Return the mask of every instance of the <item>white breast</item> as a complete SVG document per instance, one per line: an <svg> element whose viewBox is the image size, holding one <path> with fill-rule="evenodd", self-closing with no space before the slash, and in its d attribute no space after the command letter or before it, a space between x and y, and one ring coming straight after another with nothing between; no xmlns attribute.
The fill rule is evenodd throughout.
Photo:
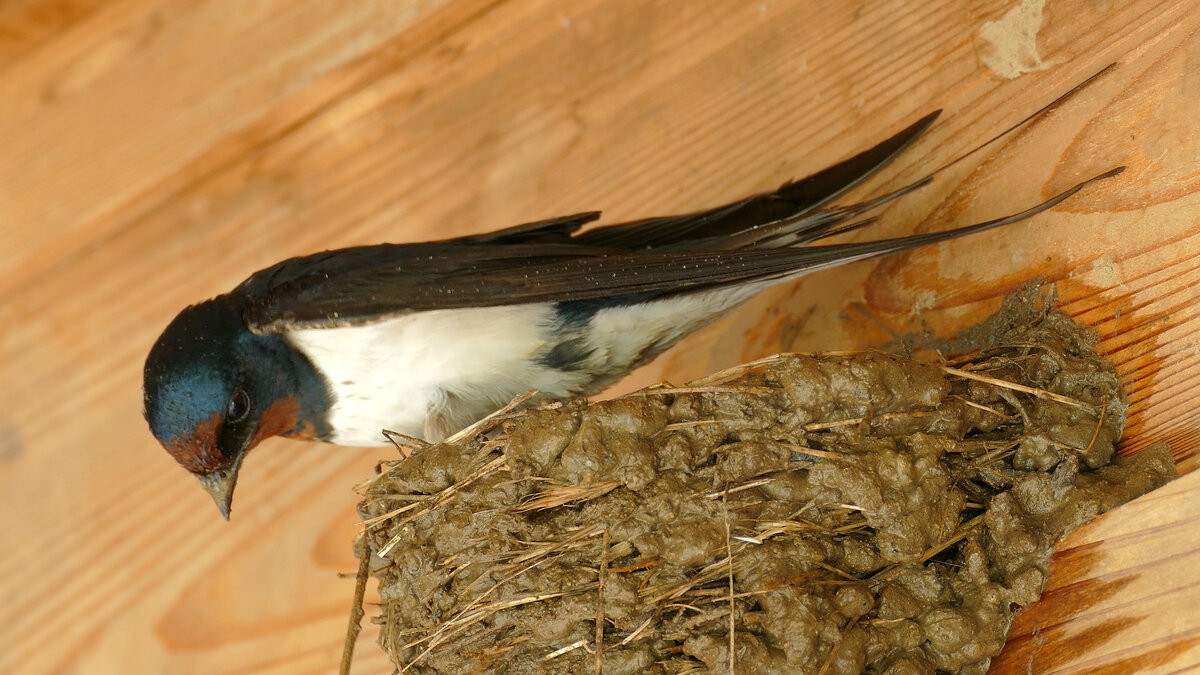
<svg viewBox="0 0 1200 675"><path fill-rule="evenodd" d="M333 442L346 445L385 445L382 428L436 441L498 409L520 393L537 388L547 399L592 393L622 378L633 367L649 359L724 311L754 295L765 283L638 304L600 309L585 326L561 332L553 304L547 303L420 312L364 326L299 330L285 334L289 341L307 356L328 381L334 398L329 418ZM589 355L566 371L550 367L542 360L560 342L581 340Z"/></svg>
<svg viewBox="0 0 1200 675"><path fill-rule="evenodd" d="M564 374L538 365L536 359L550 335L551 304L529 304L512 306L429 311L416 313L364 326L299 330L288 333L287 338L326 376L335 398L329 420L334 432L332 442L348 445L379 445L387 442L380 430L384 428L433 441L507 403L514 396L533 387L554 393L563 387Z"/></svg>

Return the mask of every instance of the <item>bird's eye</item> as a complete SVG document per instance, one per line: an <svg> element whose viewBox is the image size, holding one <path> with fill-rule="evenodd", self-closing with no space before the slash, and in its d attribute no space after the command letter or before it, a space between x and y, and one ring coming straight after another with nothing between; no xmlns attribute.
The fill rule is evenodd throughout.
<svg viewBox="0 0 1200 675"><path fill-rule="evenodd" d="M230 400L227 407L226 418L226 423L236 423L241 421L248 414L250 406L249 396L244 390L238 389Z"/></svg>

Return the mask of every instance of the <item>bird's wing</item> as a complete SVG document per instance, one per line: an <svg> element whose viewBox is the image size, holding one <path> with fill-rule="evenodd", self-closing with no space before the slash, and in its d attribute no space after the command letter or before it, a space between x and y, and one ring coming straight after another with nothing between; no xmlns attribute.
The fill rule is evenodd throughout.
<svg viewBox="0 0 1200 675"><path fill-rule="evenodd" d="M679 216L648 219L579 233L581 227L599 216L593 212L525 224L492 233L423 244L374 246L328 252L287 260L253 275L235 290L246 301L245 321L254 332L276 332L292 328L360 324L412 311L546 301L565 301L621 296L628 299L699 290L731 284L782 277L924 245L1020 220L1053 206L1089 182L1120 173L1120 168L1098 176L1019 214L954 230L868 243L800 248L804 244L869 225L874 219L859 217L925 184L942 171L1057 106L1115 67L1114 63L993 138L906 187L848 208L828 205L891 161L927 129L939 113L934 112L869 150L779 190L706 211Z"/></svg>
<svg viewBox="0 0 1200 675"><path fill-rule="evenodd" d="M871 149L802 180L786 184L778 190L701 212L609 226L578 234L580 227L600 217L596 211L524 224L489 233L420 244L370 246L330 251L287 260L254 274L237 289L251 305L245 316L250 328L264 333L302 325L362 322L403 311L411 298L397 287L412 283L451 283L460 276L479 287L480 291L469 295L460 290L442 293L447 304L452 295L461 306L483 303L483 296L500 296L499 286L510 284L499 277L478 277L483 267L516 271L540 264L586 265L580 259L651 252L692 252L668 257L682 265L699 254L734 248L776 248L819 238L855 214L844 209L824 210L820 208L879 170L924 132L937 116L935 111ZM770 239L781 232L789 235L791 240ZM390 300L373 296L387 288Z"/></svg>
<svg viewBox="0 0 1200 675"><path fill-rule="evenodd" d="M457 240L424 244L375 246L350 249L284 262L293 266L285 273L275 272L276 283L252 298L243 316L251 330L257 333L363 324L416 311L541 302L558 302L619 296L644 300L660 296L709 290L728 285L771 280L927 245L1022 220L1054 206L1091 182L1120 173L1118 169L1093 178L1031 208L1010 216L952 230L870 242L800 247L759 248L754 246L730 250L625 250L568 243L521 243L475 246Z"/></svg>

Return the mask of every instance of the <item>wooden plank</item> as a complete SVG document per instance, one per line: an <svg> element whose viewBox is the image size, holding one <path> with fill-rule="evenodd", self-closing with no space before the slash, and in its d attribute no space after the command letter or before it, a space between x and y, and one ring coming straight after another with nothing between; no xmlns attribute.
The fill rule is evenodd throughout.
<svg viewBox="0 0 1200 675"><path fill-rule="evenodd" d="M86 15L86 9L67 11L58 37L4 70L0 91L6 113L0 117L0 135L7 151L0 154L0 183L6 187L0 202L0 221L40 225L6 228L0 241L0 274L10 285L40 273L55 260L69 259L81 245L105 238L128 221L131 200L163 189L162 181L176 171L195 172L195 156L312 86L331 86L323 77L332 69L380 48L430 3L361 2L345 7L315 0L278 0L270 2L157 0L115 3ZM37 11L11 11L9 32L36 24Z"/></svg>
<svg viewBox="0 0 1200 675"><path fill-rule="evenodd" d="M101 9L105 3L95 0L60 0L56 2L44 0L10 0L0 5L0 25L4 29L0 34L0 69L12 68L24 57L57 39L59 35Z"/></svg>
<svg viewBox="0 0 1200 675"><path fill-rule="evenodd" d="M139 398L141 361L160 330L181 306L226 290L250 272L286 256L352 244L429 238L489 229L528 219L600 207L612 220L712 205L816 170L890 134L935 107L947 112L927 139L860 194L880 192L967 150L1114 60L1120 67L1059 111L984 153L886 213L872 237L936 229L1011 212L1117 162L1131 170L1026 225L877 263L855 265L772 290L638 373L624 388L665 378L678 381L773 351L860 347L923 326L944 335L994 309L1004 293L1038 274L1057 283L1069 312L1097 329L1131 391L1128 449L1167 439L1186 470L1196 461L1197 291L1200 239L1194 79L1200 17L1195 2L1156 0L1116 3L1063 0L1045 5L1040 26L1009 21L998 39L982 27L1005 18L1017 0L913 3L691 2L468 0L439 4L355 3L128 0L82 9L21 33L41 6L26 0L23 11L0 12L0 36L19 35L0 71L0 325L0 524L7 550L0 562L0 670L7 672L329 672L337 662L351 584L334 573L352 572L353 486L386 452L269 441L249 459L229 525L146 433ZM1200 623L1195 601L1141 622L1128 646L1149 645L1151 627L1184 636ZM355 672L390 672L368 629ZM1033 70L1011 80L1001 75L1014 52Z"/></svg>

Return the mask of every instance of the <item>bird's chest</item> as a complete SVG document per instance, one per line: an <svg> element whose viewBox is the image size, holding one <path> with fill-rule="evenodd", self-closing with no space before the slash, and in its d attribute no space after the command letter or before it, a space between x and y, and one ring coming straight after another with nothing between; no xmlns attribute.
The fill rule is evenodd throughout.
<svg viewBox="0 0 1200 675"><path fill-rule="evenodd" d="M328 417L335 443L354 445L379 445L386 441L381 432L384 428L419 437L426 436L431 416L444 415L456 419L486 413L527 388L548 385L536 361L550 335L548 305L519 305L503 307L444 310L414 313L361 326L299 330L287 334L288 341L307 356L326 381L333 399Z"/></svg>

